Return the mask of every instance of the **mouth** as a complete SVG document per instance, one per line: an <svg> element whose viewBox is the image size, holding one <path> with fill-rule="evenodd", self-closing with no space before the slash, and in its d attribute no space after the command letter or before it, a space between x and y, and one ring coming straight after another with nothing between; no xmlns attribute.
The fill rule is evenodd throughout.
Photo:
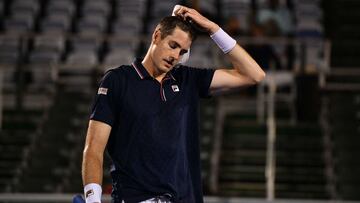
<svg viewBox="0 0 360 203"><path fill-rule="evenodd" d="M165 65L169 68L171 68L173 66L173 62L165 59L163 60L167 63Z"/></svg>

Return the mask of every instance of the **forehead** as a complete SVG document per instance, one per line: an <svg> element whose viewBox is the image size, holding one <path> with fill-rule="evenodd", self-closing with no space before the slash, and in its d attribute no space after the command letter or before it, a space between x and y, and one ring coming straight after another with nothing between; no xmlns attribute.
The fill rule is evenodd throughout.
<svg viewBox="0 0 360 203"><path fill-rule="evenodd" d="M189 37L189 33L186 32L177 27L176 27L172 33L164 38L169 41L171 41L169 40L177 42L182 48L186 49L190 48L192 42L190 36Z"/></svg>

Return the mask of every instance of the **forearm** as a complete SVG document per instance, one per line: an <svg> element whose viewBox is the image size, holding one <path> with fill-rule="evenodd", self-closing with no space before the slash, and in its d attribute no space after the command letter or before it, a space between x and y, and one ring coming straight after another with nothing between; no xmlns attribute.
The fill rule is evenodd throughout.
<svg viewBox="0 0 360 203"><path fill-rule="evenodd" d="M247 77L255 83L259 82L265 77L265 73L252 57L231 37L225 32L215 23L210 23L211 26L209 27L210 35L214 41L226 55L232 64L234 69L243 76Z"/></svg>
<svg viewBox="0 0 360 203"><path fill-rule="evenodd" d="M255 82L257 83L261 81L265 77L265 73L257 63L240 45L236 44L234 48L229 52L226 55L232 64L235 70L239 72L241 74L249 78Z"/></svg>
<svg viewBox="0 0 360 203"><path fill-rule="evenodd" d="M83 153L82 172L82 176L84 188L84 195L87 203L100 203L101 201L102 188L101 187L103 175L103 160L104 150L112 127L102 122L90 120L84 149Z"/></svg>
<svg viewBox="0 0 360 203"><path fill-rule="evenodd" d="M91 183L95 183L100 185L102 184L103 172L103 156L95 152L90 150L86 147L83 153L82 171L82 175L83 183L84 186Z"/></svg>

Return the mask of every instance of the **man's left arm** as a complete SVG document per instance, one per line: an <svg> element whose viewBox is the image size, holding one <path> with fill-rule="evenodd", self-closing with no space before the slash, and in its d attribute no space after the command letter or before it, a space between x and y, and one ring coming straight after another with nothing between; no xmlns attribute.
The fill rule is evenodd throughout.
<svg viewBox="0 0 360 203"><path fill-rule="evenodd" d="M185 19L190 19L201 27L208 31L208 32L224 53L233 65L233 68L218 68L215 72L211 83L210 88L211 93L217 92L216 93L254 84L259 82L264 79L265 73L252 57L216 24L205 17L195 10L184 6L180 6L175 12L175 14L184 18Z"/></svg>
<svg viewBox="0 0 360 203"><path fill-rule="evenodd" d="M240 46L237 43L231 50L231 51L225 54L232 64L234 68L222 68L216 69L210 86L210 90L212 93L217 92L221 92L237 88L244 86L252 85L258 83L263 80L265 76L265 72L261 68L249 54Z"/></svg>

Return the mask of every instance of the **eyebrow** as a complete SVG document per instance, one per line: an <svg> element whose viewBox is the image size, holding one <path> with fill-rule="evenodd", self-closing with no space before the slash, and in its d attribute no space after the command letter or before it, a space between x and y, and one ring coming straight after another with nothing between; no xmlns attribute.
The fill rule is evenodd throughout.
<svg viewBox="0 0 360 203"><path fill-rule="evenodd" d="M180 51L184 53L184 54L188 52L188 50L184 49L182 49L182 46L181 48L180 44L173 40L170 40L170 43L175 43L175 46L180 47L182 50Z"/></svg>

